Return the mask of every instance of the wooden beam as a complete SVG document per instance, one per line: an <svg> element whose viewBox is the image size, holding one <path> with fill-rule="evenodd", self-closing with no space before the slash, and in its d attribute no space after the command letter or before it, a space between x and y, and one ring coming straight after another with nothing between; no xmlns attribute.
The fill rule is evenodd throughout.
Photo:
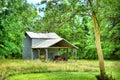
<svg viewBox="0 0 120 80"><path fill-rule="evenodd" d="M40 49L51 48L71 48L69 47L40 47ZM35 49L39 49L37 48L32 48Z"/></svg>
<svg viewBox="0 0 120 80"><path fill-rule="evenodd" d="M68 47L48 47L51 48L70 48Z"/></svg>

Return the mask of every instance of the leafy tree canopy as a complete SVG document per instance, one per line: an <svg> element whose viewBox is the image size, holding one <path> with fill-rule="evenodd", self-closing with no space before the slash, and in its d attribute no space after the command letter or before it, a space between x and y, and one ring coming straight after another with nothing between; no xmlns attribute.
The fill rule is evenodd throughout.
<svg viewBox="0 0 120 80"><path fill-rule="evenodd" d="M33 6L29 4L24 0L1 0L0 3L0 56L5 56L10 57L10 55L19 54L21 54L22 50L22 43L24 36L24 32L27 30L32 30L32 29L34 26L35 19L37 16L36 10Z"/></svg>
<svg viewBox="0 0 120 80"><path fill-rule="evenodd" d="M96 51L96 47L94 43L94 35L93 24L91 19L91 15L95 13L99 24L100 24L101 36L101 41L103 49L103 51L105 59L118 59L120 58L119 51L119 11L119 0L108 0L110 1L100 0L99 2L96 6L95 2L98 0L90 0L92 1L92 5L91 7L87 0L63 0L55 1L56 0L48 2L44 1L42 2L38 5L45 4L47 5L45 9L41 9L39 10L44 11L45 15L38 23L41 25L36 28L35 27L35 31L47 32L51 32L52 31L57 33L63 37L67 39L79 47L78 53L79 57L79 58L92 59L96 59L97 57ZM113 56L114 54L114 58ZM117 36L114 36L115 35ZM115 37L117 38L114 38Z"/></svg>

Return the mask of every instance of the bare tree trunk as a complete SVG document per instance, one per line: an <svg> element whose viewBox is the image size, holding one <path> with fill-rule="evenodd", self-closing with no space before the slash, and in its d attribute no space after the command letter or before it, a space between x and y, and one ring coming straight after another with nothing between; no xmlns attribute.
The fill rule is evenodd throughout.
<svg viewBox="0 0 120 80"><path fill-rule="evenodd" d="M97 23L97 19L96 16L93 16L92 18L94 26L94 30L95 38L95 42L96 44L98 57L99 61L100 73L102 78L104 79L105 77L105 73L104 60L101 46L100 39L100 26L98 22Z"/></svg>

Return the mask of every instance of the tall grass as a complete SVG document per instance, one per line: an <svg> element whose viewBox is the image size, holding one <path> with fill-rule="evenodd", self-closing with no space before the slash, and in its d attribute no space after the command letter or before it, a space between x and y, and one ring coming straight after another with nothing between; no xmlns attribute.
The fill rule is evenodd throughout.
<svg viewBox="0 0 120 80"><path fill-rule="evenodd" d="M79 72L99 72L99 68L98 61L92 60L77 60L79 61L70 60L66 62L54 62L52 61L42 62L39 60L32 60L34 61L30 60L0 60L0 80L3 80L9 76L12 75L16 74L31 73L52 72L69 72L67 71L72 72L74 71ZM111 72L110 71L116 70L119 68L116 66L120 66L119 61L105 61L106 66L105 64L105 66L107 70L107 71Z"/></svg>

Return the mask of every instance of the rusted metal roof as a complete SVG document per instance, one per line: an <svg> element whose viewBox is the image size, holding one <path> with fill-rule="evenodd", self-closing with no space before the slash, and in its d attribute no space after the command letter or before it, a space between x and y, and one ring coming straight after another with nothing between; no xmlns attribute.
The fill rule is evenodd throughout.
<svg viewBox="0 0 120 80"><path fill-rule="evenodd" d="M30 32L26 32L29 37L32 38L61 38L55 33L38 33Z"/></svg>

